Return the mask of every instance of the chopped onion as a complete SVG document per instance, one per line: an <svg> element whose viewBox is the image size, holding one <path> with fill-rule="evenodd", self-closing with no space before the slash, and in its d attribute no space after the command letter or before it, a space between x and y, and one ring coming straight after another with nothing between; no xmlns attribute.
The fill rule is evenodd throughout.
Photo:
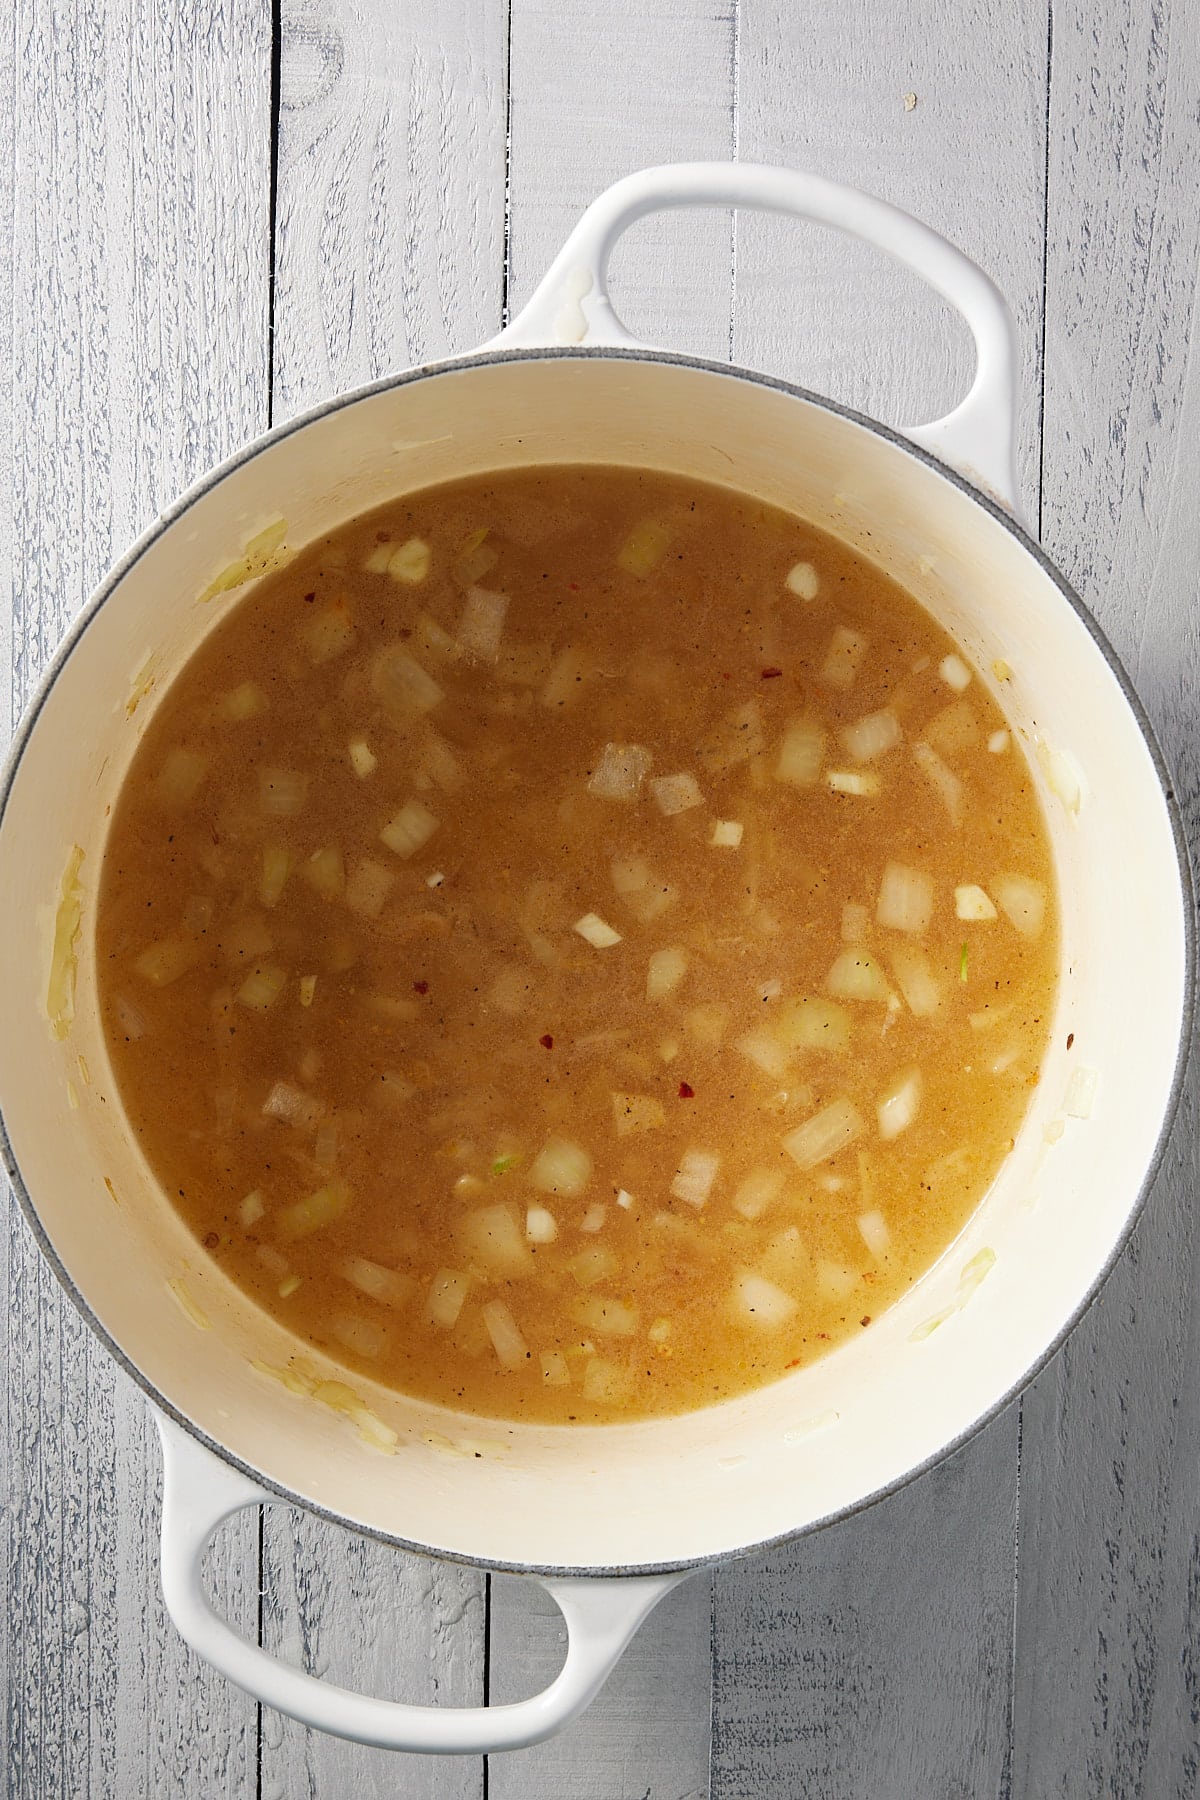
<svg viewBox="0 0 1200 1800"><path fill-rule="evenodd" d="M866 951L858 947L851 947L840 954L829 971L825 984L828 992L837 998L867 1001L886 1000L890 991L885 973L879 963Z"/></svg>
<svg viewBox="0 0 1200 1800"><path fill-rule="evenodd" d="M530 1183L541 1192L562 1194L568 1197L576 1197L584 1191L592 1175L592 1160L587 1151L577 1144L560 1138L551 1138L540 1151L529 1171Z"/></svg>
<svg viewBox="0 0 1200 1800"><path fill-rule="evenodd" d="M271 909L277 904L292 868L293 859L290 851L283 846L276 844L267 844L263 846L258 891L258 897L263 906Z"/></svg>
<svg viewBox="0 0 1200 1800"><path fill-rule="evenodd" d="M499 969L488 991L487 1002L498 1010L512 1017L517 1016L527 1008L532 987L530 971L518 965L505 965Z"/></svg>
<svg viewBox="0 0 1200 1800"><path fill-rule="evenodd" d="M810 1050L839 1051L847 1047L850 1039L851 1019L845 1008L832 1001L817 997L808 997L786 1002L778 1009L771 1022L771 1030L777 1042L789 1050Z"/></svg>
<svg viewBox="0 0 1200 1800"><path fill-rule="evenodd" d="M968 884L955 887L955 899L956 917L961 920L971 922L986 922L995 920L998 915L995 907L982 887L976 885Z"/></svg>
<svg viewBox="0 0 1200 1800"><path fill-rule="evenodd" d="M1068 1116L1083 1119L1090 1118L1098 1084L1098 1072L1094 1068L1079 1066L1072 1073L1064 1102L1064 1110Z"/></svg>
<svg viewBox="0 0 1200 1800"><path fill-rule="evenodd" d="M845 943L860 943L867 934L869 920L869 913L866 906L856 902L848 902L843 906L841 926L841 936Z"/></svg>
<svg viewBox="0 0 1200 1800"><path fill-rule="evenodd" d="M611 871L614 888L619 895L623 896L644 890L652 880L648 865L642 859L635 857L620 857L612 860Z"/></svg>
<svg viewBox="0 0 1200 1800"><path fill-rule="evenodd" d="M1060 1117L1048 1121L1044 1127L1043 1132L1044 1140L1049 1146L1061 1140L1065 1132L1065 1120Z"/></svg>
<svg viewBox="0 0 1200 1800"><path fill-rule="evenodd" d="M273 1005L286 986L287 978L286 971L276 965L260 964L254 968L236 992L236 998L239 1003L252 1010L265 1011Z"/></svg>
<svg viewBox="0 0 1200 1800"><path fill-rule="evenodd" d="M818 574L813 564L807 561L798 561L789 571L785 579L785 587L800 599L810 601L816 598L820 584Z"/></svg>
<svg viewBox="0 0 1200 1800"><path fill-rule="evenodd" d="M701 768L710 775L719 774L762 755L765 749L761 709L756 701L751 700L727 713L708 737L701 742L696 752Z"/></svg>
<svg viewBox="0 0 1200 1800"><path fill-rule="evenodd" d="M1010 741L1010 733L1006 730L1000 729L993 732L987 740L987 750L993 754L1002 754L1007 751Z"/></svg>
<svg viewBox="0 0 1200 1800"><path fill-rule="evenodd" d="M457 660L461 653L461 648L457 640L447 632L427 614L423 613L418 616L409 642L427 661Z"/></svg>
<svg viewBox="0 0 1200 1800"><path fill-rule="evenodd" d="M304 864L302 870L305 881L316 892L327 899L339 898L345 890L345 872L341 850L335 847L320 848L310 856Z"/></svg>
<svg viewBox="0 0 1200 1800"><path fill-rule="evenodd" d="M877 1103L877 1116L880 1135L886 1142L896 1138L914 1122L919 1110L924 1086L919 1069L911 1069L898 1076Z"/></svg>
<svg viewBox="0 0 1200 1800"><path fill-rule="evenodd" d="M930 874L893 861L885 866L876 907L876 921L880 926L915 934L923 933L928 927L932 918L934 899L934 884Z"/></svg>
<svg viewBox="0 0 1200 1800"><path fill-rule="evenodd" d="M365 918L378 918L395 884L395 873L368 857L358 861L345 885L345 904L354 912Z"/></svg>
<svg viewBox="0 0 1200 1800"><path fill-rule="evenodd" d="M576 699L588 672L588 661L583 652L573 647L561 652L552 665L540 695L540 703L547 708L560 709L569 705Z"/></svg>
<svg viewBox="0 0 1200 1800"><path fill-rule="evenodd" d="M570 1372L565 1356L559 1351L541 1352L540 1361L543 1381L548 1386L570 1386Z"/></svg>
<svg viewBox="0 0 1200 1800"><path fill-rule="evenodd" d="M858 1275L847 1266L827 1259L818 1259L815 1270L817 1286L826 1297L832 1300L845 1300L858 1283Z"/></svg>
<svg viewBox="0 0 1200 1800"><path fill-rule="evenodd" d="M122 994L117 996L115 1003L116 1018L122 1034L130 1041L138 1041L145 1036L149 1028L149 1021L146 1015L130 997Z"/></svg>
<svg viewBox="0 0 1200 1800"><path fill-rule="evenodd" d="M1069 814L1078 815L1083 795L1083 777L1078 765L1069 753L1039 738L1036 743L1036 754L1050 788Z"/></svg>
<svg viewBox="0 0 1200 1800"><path fill-rule="evenodd" d="M380 832L380 839L399 856L408 859L422 848L438 828L439 819L417 799L410 799Z"/></svg>
<svg viewBox="0 0 1200 1800"><path fill-rule="evenodd" d="M348 603L342 596L326 603L305 619L299 634L309 659L314 665L319 666L345 653L355 641L354 625Z"/></svg>
<svg viewBox="0 0 1200 1800"><path fill-rule="evenodd" d="M521 1367L528 1358L529 1353L523 1337L508 1306L502 1300L493 1300L484 1304L481 1310L483 1319L493 1346L500 1361L506 1368L513 1369Z"/></svg>
<svg viewBox="0 0 1200 1800"><path fill-rule="evenodd" d="M465 587L476 581L500 561L500 553L495 547L486 543L490 528L484 527L471 533L460 550L453 565L452 576L457 584Z"/></svg>
<svg viewBox="0 0 1200 1800"><path fill-rule="evenodd" d="M835 1156L850 1145L865 1129L861 1116L848 1098L840 1097L817 1112L805 1124L784 1136L782 1140L784 1148L801 1169L808 1170Z"/></svg>
<svg viewBox="0 0 1200 1800"><path fill-rule="evenodd" d="M821 671L821 679L829 686L844 692L852 687L868 648L868 639L860 633L844 626L838 626L833 633Z"/></svg>
<svg viewBox="0 0 1200 1800"><path fill-rule="evenodd" d="M642 924L651 924L661 917L674 903L678 896L677 891L674 887L662 883L656 879L652 885L641 891L625 896L625 904L634 917Z"/></svg>
<svg viewBox="0 0 1200 1800"><path fill-rule="evenodd" d="M554 1242L558 1236L558 1226L553 1214L542 1205L530 1205L526 1212L525 1235L531 1243L542 1245Z"/></svg>
<svg viewBox="0 0 1200 1800"><path fill-rule="evenodd" d="M419 1091L415 1084L402 1075L394 1071L385 1071L379 1077L372 1090L376 1096L391 1104L402 1104L408 1101Z"/></svg>
<svg viewBox="0 0 1200 1800"><path fill-rule="evenodd" d="M616 1275L619 1266L615 1255L607 1245L597 1244L589 1246L572 1257L567 1265L579 1285L586 1288Z"/></svg>
<svg viewBox="0 0 1200 1800"><path fill-rule="evenodd" d="M289 1298L302 1285L302 1277L294 1273L289 1275L279 1284L277 1292L280 1298Z"/></svg>
<svg viewBox="0 0 1200 1800"><path fill-rule="evenodd" d="M287 1242L310 1235L330 1223L344 1212L350 1200L350 1190L344 1181L334 1180L312 1193L284 1208L278 1215L277 1227L279 1235Z"/></svg>
<svg viewBox="0 0 1200 1800"><path fill-rule="evenodd" d="M961 824L963 807L963 786L961 781L936 753L928 743L921 740L912 746L913 758L932 786L945 807L952 824L957 827Z"/></svg>
<svg viewBox="0 0 1200 1800"><path fill-rule="evenodd" d="M708 1199L720 1167L720 1158L717 1154L690 1147L682 1156L679 1167L671 1184L670 1191L673 1196L698 1209L702 1208Z"/></svg>
<svg viewBox="0 0 1200 1800"><path fill-rule="evenodd" d="M867 715L841 731L840 740L855 762L869 762L886 753L900 742L903 735L899 720L891 710L885 708Z"/></svg>
<svg viewBox="0 0 1200 1800"><path fill-rule="evenodd" d="M627 1398L632 1379L630 1371L604 1357L592 1356L587 1363L583 1376L582 1393L584 1399L593 1403L619 1403Z"/></svg>
<svg viewBox="0 0 1200 1800"><path fill-rule="evenodd" d="M924 738L939 754L952 757L971 751L978 745L980 734L979 722L970 704L962 699L948 705L930 719L925 728Z"/></svg>
<svg viewBox="0 0 1200 1800"><path fill-rule="evenodd" d="M765 1030L757 1030L743 1035L735 1040L733 1047L741 1054L773 1080L781 1080L786 1076L791 1064L791 1055L772 1033Z"/></svg>
<svg viewBox="0 0 1200 1800"><path fill-rule="evenodd" d="M265 1211L265 1204L262 1193L258 1190L254 1190L245 1196L239 1205L239 1219L242 1227L248 1230L263 1218Z"/></svg>
<svg viewBox="0 0 1200 1800"><path fill-rule="evenodd" d="M694 776L685 770L677 773L651 780L650 786L656 802L661 812L669 817L703 804L703 794Z"/></svg>
<svg viewBox="0 0 1200 1800"><path fill-rule="evenodd" d="M928 958L922 950L915 946L900 944L891 951L890 960L901 994L915 1017L929 1017L938 1011L942 1003L942 989L934 974Z"/></svg>
<svg viewBox="0 0 1200 1800"><path fill-rule="evenodd" d="M970 669L960 657L953 653L946 656L938 665L938 672L942 680L956 692L965 691L972 678Z"/></svg>
<svg viewBox="0 0 1200 1800"><path fill-rule="evenodd" d="M365 740L360 738L350 740L348 747L349 758L354 772L360 779L365 779L371 775L378 766L378 761Z"/></svg>
<svg viewBox="0 0 1200 1800"><path fill-rule="evenodd" d="M346 1281L373 1300L392 1308L401 1308L412 1293L414 1283L411 1276L360 1256L353 1256L344 1260L338 1267L338 1273Z"/></svg>
<svg viewBox="0 0 1200 1800"><path fill-rule="evenodd" d="M819 722L811 717L801 717L792 721L784 736L775 770L776 779L787 784L800 787L813 785L819 777L825 746L826 734Z"/></svg>
<svg viewBox="0 0 1200 1800"><path fill-rule="evenodd" d="M724 1039L729 1022L729 1009L721 1003L710 1003L690 1009L683 1019L688 1033L695 1043L706 1048L718 1048Z"/></svg>
<svg viewBox="0 0 1200 1800"><path fill-rule="evenodd" d="M259 769L259 807L264 814L274 817L295 817L301 813L306 801L309 777L298 771L266 766Z"/></svg>
<svg viewBox="0 0 1200 1800"><path fill-rule="evenodd" d="M575 922L573 929L590 944L597 949L612 947L622 941L621 934L616 931L594 912L589 912Z"/></svg>
<svg viewBox="0 0 1200 1800"><path fill-rule="evenodd" d="M624 1210L628 1210L632 1208L634 1204L634 1197L626 1190L622 1188L618 1192L616 1196L616 1204Z"/></svg>
<svg viewBox="0 0 1200 1800"><path fill-rule="evenodd" d="M253 681L247 681L224 693L217 702L216 711L219 717L230 722L243 722L260 714L267 709L267 700L261 689Z"/></svg>
<svg viewBox="0 0 1200 1800"><path fill-rule="evenodd" d="M454 1228L455 1238L471 1263L477 1263L495 1275L512 1278L531 1273L533 1266L531 1254L513 1208L503 1203L470 1210L457 1219Z"/></svg>
<svg viewBox="0 0 1200 1800"><path fill-rule="evenodd" d="M431 560L430 546L418 537L412 537L396 548L389 542L378 545L366 560L364 567L370 572L386 574L399 584L418 585L428 576Z"/></svg>
<svg viewBox="0 0 1200 1800"><path fill-rule="evenodd" d="M262 1108L263 1116L274 1118L306 1130L314 1129L323 1117L326 1109L324 1103L302 1089L284 1081L277 1081L272 1087Z"/></svg>
<svg viewBox="0 0 1200 1800"><path fill-rule="evenodd" d="M782 982L776 977L760 985L757 991L760 1002L765 1003L779 998L782 994Z"/></svg>
<svg viewBox="0 0 1200 1800"><path fill-rule="evenodd" d="M192 940L184 938L171 938L159 941L147 947L134 961L133 968L136 973L156 987L164 987L178 980L196 964L200 957L200 947Z"/></svg>
<svg viewBox="0 0 1200 1800"><path fill-rule="evenodd" d="M1042 883L1020 875L1003 874L993 877L991 891L1005 915L1021 935L1032 938L1039 936L1043 930L1046 901L1046 890Z"/></svg>
<svg viewBox="0 0 1200 1800"><path fill-rule="evenodd" d="M885 1256L891 1244L891 1232L881 1211L873 1209L858 1216L856 1223L860 1234L869 1252L878 1260Z"/></svg>
<svg viewBox="0 0 1200 1800"><path fill-rule="evenodd" d="M679 985L688 967L689 959L687 951L678 945L651 953L648 963L646 998L648 1002L658 1001L672 994Z"/></svg>
<svg viewBox="0 0 1200 1800"><path fill-rule="evenodd" d="M443 689L413 657L403 644L387 645L377 653L372 662L370 680L372 691L390 713L402 723L433 710L443 698Z"/></svg>
<svg viewBox="0 0 1200 1800"><path fill-rule="evenodd" d="M214 909L214 903L210 896L191 895L187 900L184 907L183 922L187 930L199 934L204 934L212 924Z"/></svg>
<svg viewBox="0 0 1200 1800"><path fill-rule="evenodd" d="M716 820L713 825L709 840L710 845L714 847L728 847L735 848L740 846L744 832L744 826L740 821L724 820Z"/></svg>
<svg viewBox="0 0 1200 1800"><path fill-rule="evenodd" d="M634 1335L640 1315L635 1307L628 1303L598 1295L582 1295L572 1303L570 1311L573 1322L601 1337L628 1337Z"/></svg>
<svg viewBox="0 0 1200 1800"><path fill-rule="evenodd" d="M862 797L873 797L881 792L881 783L878 774L872 770L849 771L843 770L829 770L826 777L829 788L836 793Z"/></svg>
<svg viewBox="0 0 1200 1800"><path fill-rule="evenodd" d="M423 746L416 772L418 781L427 787L430 781L444 792L453 793L462 787L465 778L464 772L450 745L435 732L430 731Z"/></svg>
<svg viewBox="0 0 1200 1800"><path fill-rule="evenodd" d="M506 613L509 603L508 596L478 587L471 587L467 592L464 611L457 634L458 642L466 654L494 664L498 658Z"/></svg>
<svg viewBox="0 0 1200 1800"><path fill-rule="evenodd" d="M177 807L188 805L196 797L207 775L210 759L199 752L182 747L174 747L167 755L154 784L154 798L160 806Z"/></svg>
<svg viewBox="0 0 1200 1800"><path fill-rule="evenodd" d="M432 1323L446 1329L453 1327L457 1322L466 1298L471 1278L465 1273L440 1269L434 1277L430 1286L427 1303L427 1316Z"/></svg>
<svg viewBox="0 0 1200 1800"><path fill-rule="evenodd" d="M735 1275L731 1292L732 1305L738 1317L762 1327L778 1327L792 1318L798 1309L798 1303L793 1297L764 1277L749 1270L741 1270Z"/></svg>
<svg viewBox="0 0 1200 1800"><path fill-rule="evenodd" d="M651 752L642 745L609 743L603 747L587 783L587 790L596 797L611 800L631 800L636 798L642 783L653 762Z"/></svg>
<svg viewBox="0 0 1200 1800"><path fill-rule="evenodd" d="M657 1047L658 1054L663 1062L669 1063L678 1055L681 1048L681 1043L678 1037L669 1036L660 1040Z"/></svg>
<svg viewBox="0 0 1200 1800"><path fill-rule="evenodd" d="M665 1111L660 1101L648 1096L617 1092L612 1092L611 1097L616 1135L620 1138L644 1132L662 1126L665 1121Z"/></svg>
<svg viewBox="0 0 1200 1800"><path fill-rule="evenodd" d="M668 527L656 520L647 518L635 525L617 555L617 565L622 571L643 579L659 564L671 543L672 534Z"/></svg>
<svg viewBox="0 0 1200 1800"><path fill-rule="evenodd" d="M744 1218L750 1221L757 1219L776 1200L783 1189L785 1177L781 1170L762 1167L752 1170L740 1183L735 1191L732 1202L733 1209Z"/></svg>

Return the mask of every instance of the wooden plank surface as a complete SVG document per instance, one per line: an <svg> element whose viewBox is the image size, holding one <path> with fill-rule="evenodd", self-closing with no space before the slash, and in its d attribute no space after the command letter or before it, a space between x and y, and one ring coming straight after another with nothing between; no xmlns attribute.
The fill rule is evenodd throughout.
<svg viewBox="0 0 1200 1800"><path fill-rule="evenodd" d="M13 181L11 229L6 237L12 341L7 502L12 531L13 710L18 710L74 611L116 553L183 484L265 422L268 189L260 177L269 165L269 27L255 0L222 0L208 8L204 33L169 0L82 10L69 21L43 0L21 0L6 27L14 77L5 156ZM7 1228L5 1603L7 1666L3 1791L17 1797L252 1793L258 1731L254 1704L194 1662L165 1621L157 1584L158 1458L143 1403L60 1294L14 1207ZM254 1630L258 1533L244 1519L214 1556L214 1590L235 1621Z"/></svg>

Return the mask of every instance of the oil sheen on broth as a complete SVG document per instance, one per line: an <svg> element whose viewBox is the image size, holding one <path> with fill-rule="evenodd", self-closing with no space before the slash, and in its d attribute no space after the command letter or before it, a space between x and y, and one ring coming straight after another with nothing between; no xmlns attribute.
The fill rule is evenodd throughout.
<svg viewBox="0 0 1200 1800"><path fill-rule="evenodd" d="M154 713L119 799L106 852L97 925L102 1007L119 1088L149 1163L198 1238L231 1277L299 1335L388 1385L477 1413L583 1422L688 1410L771 1380L866 1328L946 1249L989 1184L1017 1132L1044 1049L1056 978L1057 927L1046 834L1026 762L982 681L913 598L836 540L734 493L648 472L579 466L495 475L422 492L351 523L263 581L206 640Z"/></svg>

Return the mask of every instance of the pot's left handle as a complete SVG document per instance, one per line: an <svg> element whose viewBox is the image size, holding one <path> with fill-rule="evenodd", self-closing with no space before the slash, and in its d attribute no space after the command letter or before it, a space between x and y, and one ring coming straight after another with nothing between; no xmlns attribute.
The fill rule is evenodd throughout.
<svg viewBox="0 0 1200 1800"><path fill-rule="evenodd" d="M594 1698L647 1614L683 1575L640 1578L542 1580L568 1624L568 1651L560 1674L547 1689L525 1701L501 1706L439 1709L387 1701L337 1687L289 1665L239 1635L213 1610L202 1585L202 1559L219 1523L242 1508L278 1498L215 1456L154 1408L164 1454L161 1572L166 1607L180 1634L202 1658L258 1700L320 1731L380 1748L431 1753L484 1753L522 1748L551 1736L578 1715Z"/></svg>

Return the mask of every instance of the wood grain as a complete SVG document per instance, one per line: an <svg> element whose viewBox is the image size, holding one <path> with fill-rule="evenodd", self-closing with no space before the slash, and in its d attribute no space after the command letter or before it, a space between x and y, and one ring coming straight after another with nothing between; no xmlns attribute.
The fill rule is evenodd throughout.
<svg viewBox="0 0 1200 1800"><path fill-rule="evenodd" d="M1194 7L1095 10L1056 7L1052 80L1045 432L1044 534L1048 545L1123 653L1164 746L1193 846L1200 840L1200 753L1196 747L1200 674L1195 575L1200 545L1195 498L1195 446L1200 440L1200 376L1196 364L1200 244L1195 198L1200 51ZM1196 1651L1200 1596L1200 1296L1194 1211L1200 1173L1196 1056L1183 1108L1145 1217L1097 1304L1028 1397L1025 1408L1015 1741L1016 1791L1041 1797L1099 1793L1184 1800L1200 1783L1200 1679Z"/></svg>
<svg viewBox="0 0 1200 1800"><path fill-rule="evenodd" d="M116 553L184 483L265 421L270 40L254 0L219 0L200 14L164 1L128 0L71 17L41 0L21 0L11 24L13 106L5 114L13 228L5 240L11 323L11 460L5 459L12 559L13 706L19 708L78 605ZM143 1403L59 1292L14 1208L7 1237L5 1608L7 1660L4 1792L25 1797L196 1793L246 1796L254 1787L257 1725L253 1703L195 1664L163 1617L157 1578L158 1461ZM216 1598L240 1627L254 1630L258 1548L253 1521L245 1521L213 1559Z"/></svg>

